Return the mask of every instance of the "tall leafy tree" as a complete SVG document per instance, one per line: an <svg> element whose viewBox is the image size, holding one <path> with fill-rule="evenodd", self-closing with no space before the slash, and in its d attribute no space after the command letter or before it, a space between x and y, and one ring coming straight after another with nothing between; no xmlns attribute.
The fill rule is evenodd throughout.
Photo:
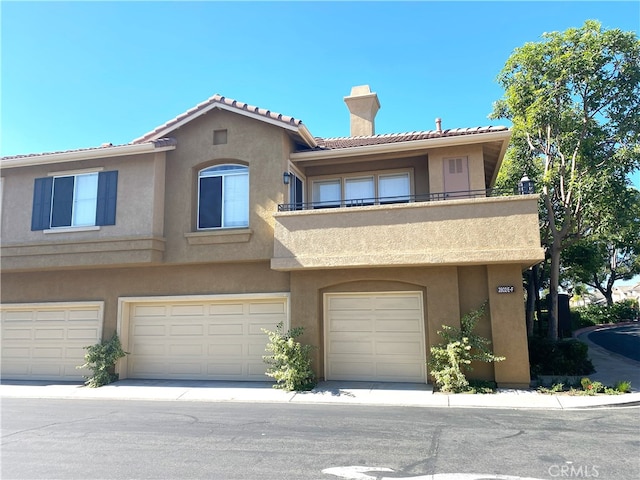
<svg viewBox="0 0 640 480"><path fill-rule="evenodd" d="M592 233L563 251L562 257L563 265L566 269L565 276L575 284L582 283L597 289L605 298L608 305L613 305L613 288L616 281L621 280L629 280L640 273L640 192L633 188L627 188L620 192L616 192L615 199L612 203L618 206L614 216L605 210L601 214L607 218L602 219L601 225Z"/></svg>
<svg viewBox="0 0 640 480"><path fill-rule="evenodd" d="M608 195L604 184L619 183L625 184L628 173L640 167L640 44L635 32L624 32L618 29L603 30L599 22L590 20L581 27L543 34L542 41L526 44L512 52L497 80L505 90L504 97L494 104L492 118L506 118L512 121L514 145L531 163L539 165L537 181L542 202L543 241L550 263L549 338L558 338L558 294L562 250L596 229L602 202L601 195Z"/></svg>

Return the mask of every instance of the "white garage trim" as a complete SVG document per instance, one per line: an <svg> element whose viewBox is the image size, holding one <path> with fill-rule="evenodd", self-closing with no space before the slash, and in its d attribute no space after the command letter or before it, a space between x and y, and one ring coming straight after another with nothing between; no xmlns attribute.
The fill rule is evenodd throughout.
<svg viewBox="0 0 640 480"><path fill-rule="evenodd" d="M2 378L20 380L47 380L80 381L91 372L75 368L84 363L85 347L101 342L103 329L104 301L91 301L89 302L60 302L5 304L0 305L2 349Z"/></svg>
<svg viewBox="0 0 640 480"><path fill-rule="evenodd" d="M286 331L290 325L289 293L266 293L262 294L236 294L136 297L119 297L117 328L124 350L131 354L120 360L116 370L122 378L145 378L231 380L271 380L263 374L266 367L263 362L264 347L256 343L256 335L263 335L261 328L273 329L278 322L282 322ZM264 334L264 345L268 340Z"/></svg>
<svg viewBox="0 0 640 480"><path fill-rule="evenodd" d="M426 383L426 365L424 312L422 291L408 291L406 292L368 292L324 293L324 330L325 346L324 350L325 378L329 380L340 380Z"/></svg>

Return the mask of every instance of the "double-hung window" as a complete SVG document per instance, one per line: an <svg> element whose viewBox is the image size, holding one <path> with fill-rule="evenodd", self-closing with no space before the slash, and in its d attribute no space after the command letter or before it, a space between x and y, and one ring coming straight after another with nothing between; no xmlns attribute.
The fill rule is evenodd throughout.
<svg viewBox="0 0 640 480"><path fill-rule="evenodd" d="M37 178L34 185L34 191L31 229L35 231L60 228L115 225L118 171L114 171L71 174Z"/></svg>
<svg viewBox="0 0 640 480"><path fill-rule="evenodd" d="M198 220L197 225L198 229L229 228L247 227L249 218L249 176L248 167L240 165L229 164L210 167L199 171L198 186Z"/></svg>

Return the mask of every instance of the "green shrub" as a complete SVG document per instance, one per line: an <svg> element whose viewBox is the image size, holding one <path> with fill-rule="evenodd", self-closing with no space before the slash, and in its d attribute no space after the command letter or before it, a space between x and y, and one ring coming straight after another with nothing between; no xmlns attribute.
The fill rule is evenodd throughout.
<svg viewBox="0 0 640 480"><path fill-rule="evenodd" d="M533 336L529 338L529 355L531 374L534 377L541 375L552 375L563 376L586 375L593 373L595 370L591 361L588 357L588 346L584 343L576 339L570 339L554 341L544 337Z"/></svg>
<svg viewBox="0 0 640 480"><path fill-rule="evenodd" d="M439 391L456 393L474 390L467 379L465 373L472 370L471 363L475 361L484 362L498 362L506 358L493 355L489 346L491 342L487 339L472 333L479 319L484 315L486 301L480 308L462 317L460 328L443 325L443 330L437 333L443 338L445 343L431 347L428 363L429 371Z"/></svg>
<svg viewBox="0 0 640 480"><path fill-rule="evenodd" d="M613 388L617 391L621 393L630 393L631 391L631 382L629 381L617 381Z"/></svg>
<svg viewBox="0 0 640 480"><path fill-rule="evenodd" d="M316 385L315 376L311 367L311 356L312 346L301 344L294 339L303 334L303 327L291 328L287 333L283 332L283 325L281 321L277 326L276 331L262 330L270 337L266 349L272 354L262 357L269 367L266 374L276 380L274 387L288 391L303 391L310 390Z"/></svg>
<svg viewBox="0 0 640 480"><path fill-rule="evenodd" d="M580 319L580 327L610 323L617 323L638 318L638 304L632 299L627 299L622 301L617 302L610 306L597 304L591 304L584 307L580 307L576 309Z"/></svg>
<svg viewBox="0 0 640 480"><path fill-rule="evenodd" d="M117 334L114 334L111 340L90 346L84 347L87 352L84 357L85 363L77 368L88 369L93 371L93 375L89 376L84 376L87 380L84 384L92 388L96 388L113 382L118 379L118 375L113 371L118 360L129 353L123 350Z"/></svg>

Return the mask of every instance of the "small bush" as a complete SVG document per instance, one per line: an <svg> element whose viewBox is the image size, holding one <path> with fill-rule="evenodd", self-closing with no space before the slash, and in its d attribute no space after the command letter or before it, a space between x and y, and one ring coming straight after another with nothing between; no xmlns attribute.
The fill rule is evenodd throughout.
<svg viewBox="0 0 640 480"><path fill-rule="evenodd" d="M584 343L576 339L561 340L555 341L549 339L545 337L529 337L529 354L531 373L533 377L540 375L552 375L563 376L586 375L593 373L595 369L591 361L588 357L588 346Z"/></svg>
<svg viewBox="0 0 640 480"><path fill-rule="evenodd" d="M576 309L580 319L580 326L587 326L621 322L631 320L638 318L638 303L631 299L627 299L622 301L617 302L610 306L606 305L592 304L582 307Z"/></svg>
<svg viewBox="0 0 640 480"><path fill-rule="evenodd" d="M617 391L621 393L630 393L631 391L631 382L629 381L617 381L613 388Z"/></svg>
<svg viewBox="0 0 640 480"><path fill-rule="evenodd" d="M291 328L287 333L283 332L283 325L281 321L277 326L276 331L262 330L270 337L266 349L272 354L262 357L269 367L266 374L276 380L274 387L288 391L303 391L310 390L316 385L315 376L311 367L311 357L312 346L301 344L294 339L303 334L303 327Z"/></svg>
<svg viewBox="0 0 640 480"><path fill-rule="evenodd" d="M506 359L494 355L489 347L491 342L487 339L473 333L476 324L483 315L486 305L486 301L480 308L465 315L461 320L461 328L443 325L443 330L438 332L445 341L445 343L431 347L430 352L430 357L428 361L429 371L439 391L455 393L475 391L467 379L465 373L472 370L471 363L475 361L484 362L497 362Z"/></svg>
<svg viewBox="0 0 640 480"><path fill-rule="evenodd" d="M597 381L593 381L587 377L583 377L575 386L566 385L562 383L554 383L551 388L545 387L538 387L537 392L548 394L563 393L567 393L574 396L594 396L599 394L614 395L629 393L631 388L631 383L627 381L621 381L616 383L614 387L609 387Z"/></svg>
<svg viewBox="0 0 640 480"><path fill-rule="evenodd" d="M129 353L123 350L117 334L114 334L111 340L100 344L100 343L90 346L84 347L87 352L84 357L85 363L77 368L85 368L93 371L93 375L83 377L87 379L85 383L88 387L95 388L114 382L118 379L118 375L113 371L118 360Z"/></svg>

